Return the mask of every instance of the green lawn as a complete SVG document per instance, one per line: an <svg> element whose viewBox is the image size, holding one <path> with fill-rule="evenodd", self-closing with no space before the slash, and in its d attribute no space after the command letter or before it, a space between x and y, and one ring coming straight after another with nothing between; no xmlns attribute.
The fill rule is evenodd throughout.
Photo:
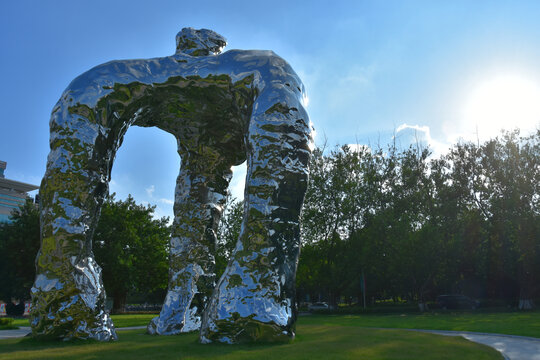
<svg viewBox="0 0 540 360"><path fill-rule="evenodd" d="M540 312L536 312L478 313L443 313L388 315L308 315L299 317L298 324L303 325L331 325L380 328L411 329L449 330L464 331L472 331L527 336L540 338ZM132 326L145 326L157 314L146 314L142 315L112 315L114 325L118 328ZM15 319L13 325L20 326L30 326L27 319Z"/></svg>
<svg viewBox="0 0 540 360"><path fill-rule="evenodd" d="M293 343L278 345L202 345L197 343L197 334L193 333L176 336L150 336L144 334L144 329L119 332L119 341L110 343L76 341L67 343L55 342L40 342L29 338L0 340L0 359L116 359L120 358L139 359L169 358L175 359L329 359L437 359L503 359L494 349L466 341L459 337L447 337L399 330L379 329L374 328L430 329L487 332L540 337L540 312L509 312L505 313L447 313L384 315L304 315L298 319L297 337ZM145 326L156 314L138 315L112 315L116 327ZM20 326L28 326L28 320L18 318L13 324Z"/></svg>
<svg viewBox="0 0 540 360"><path fill-rule="evenodd" d="M13 321L13 325L18 327L21 326L30 326L29 321L28 319L14 319Z"/></svg>
<svg viewBox="0 0 540 360"><path fill-rule="evenodd" d="M0 325L0 331L2 330L6 330L17 329L20 327L13 325Z"/></svg>
<svg viewBox="0 0 540 360"><path fill-rule="evenodd" d="M160 314L137 314L133 315L111 315L114 324L116 328L135 326L147 326L151 319L152 319Z"/></svg>
<svg viewBox="0 0 540 360"><path fill-rule="evenodd" d="M383 328L422 329L468 331L527 336L540 338L540 312L536 312L480 313L444 313L387 315L308 315L299 317L298 324L318 324ZM119 327L147 325L150 320L156 315L146 315L112 315L115 326Z"/></svg>
<svg viewBox="0 0 540 360"><path fill-rule="evenodd" d="M369 359L422 360L426 359L441 360L500 360L504 358L496 351L486 346L473 343L459 337L449 337L398 330L377 330L351 326L313 324L304 324L298 326L298 335L294 342L288 344L272 345L226 345L220 344L202 345L197 343L198 333L192 333L175 336L155 336L145 335L143 330L123 331L119 333L119 341L107 343L77 341L64 343L60 342L41 342L29 338L0 340L0 359L116 359L276 359Z"/></svg>
<svg viewBox="0 0 540 360"><path fill-rule="evenodd" d="M124 327L148 325L151 319L159 314L144 314L140 315L136 314L131 314L127 315L111 315L116 328ZM28 319L14 319L13 325L18 326L30 326Z"/></svg>
<svg viewBox="0 0 540 360"><path fill-rule="evenodd" d="M488 313L444 313L422 314L382 315L319 315L303 316L299 318L299 323L306 324L318 324L363 327L444 330L467 331L495 333L535 337L540 338L540 312L530 312Z"/></svg>
<svg viewBox="0 0 540 360"><path fill-rule="evenodd" d="M540 311L535 312L459 313L448 313L375 315L312 315L300 316L298 323L302 325L314 325L318 324L363 327L415 329L450 330L496 333L536 337L540 339ZM146 326L156 314L144 314L142 315L113 315L112 319L117 328L132 326ZM14 326L29 326L28 320L23 319L15 319Z"/></svg>
<svg viewBox="0 0 540 360"><path fill-rule="evenodd" d="M6 330L15 329L19 328L17 326L13 324L14 319L9 317L1 317L0 320L0 330Z"/></svg>

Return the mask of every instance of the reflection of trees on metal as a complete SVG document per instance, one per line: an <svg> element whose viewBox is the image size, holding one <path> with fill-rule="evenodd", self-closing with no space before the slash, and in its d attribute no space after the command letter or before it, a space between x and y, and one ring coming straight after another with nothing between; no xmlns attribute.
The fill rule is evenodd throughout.
<svg viewBox="0 0 540 360"><path fill-rule="evenodd" d="M168 292L161 313L147 328L151 334L173 334L196 329L202 325L201 342L280 341L293 337L296 308L294 302L294 282L299 251L299 213L307 183L309 158L311 151L311 127L302 103L303 85L290 66L271 51L229 51L219 55L226 39L209 30L183 29L177 36L177 52L173 56L144 60L113 61L96 67L78 77L70 84L53 110L51 121L51 150L41 188L41 248L37 258L37 276L32 290L33 306L31 319L34 337L114 339L116 335L111 320L104 310L105 297L99 268L92 255L92 236L107 189L114 157L129 126L155 126L175 135L182 164L176 187L173 232L170 244L170 275ZM231 176L231 167L246 161L248 165L242 231L232 258L219 282L215 287L214 264L215 233Z"/></svg>

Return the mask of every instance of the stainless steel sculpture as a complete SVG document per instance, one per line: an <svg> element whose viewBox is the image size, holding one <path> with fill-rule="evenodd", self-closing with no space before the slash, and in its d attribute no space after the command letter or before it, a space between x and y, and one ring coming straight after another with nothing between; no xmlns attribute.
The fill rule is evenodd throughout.
<svg viewBox="0 0 540 360"><path fill-rule="evenodd" d="M114 157L129 126L155 126L176 136L181 162L175 197L173 232L170 243L169 289L160 315L149 324L148 331L154 334L174 334L201 328L201 342L285 341L293 338L296 315L294 282L299 252L299 213L307 184L308 166L312 145L311 126L303 104L303 85L290 66L271 51L249 51L233 50L220 54L226 39L212 31L186 28L177 35L177 51L173 56L143 60L112 61L94 68L78 77L70 84L53 110L50 123L51 133L47 170L41 185L41 248L36 260L37 274L32 293L33 302L31 320L34 337L68 338L91 338L104 341L116 338L114 327L104 308L105 296L99 266L95 263L92 252L92 236L108 186ZM233 257L216 288L214 269L215 231L222 212L232 167L248 159L243 226Z"/></svg>

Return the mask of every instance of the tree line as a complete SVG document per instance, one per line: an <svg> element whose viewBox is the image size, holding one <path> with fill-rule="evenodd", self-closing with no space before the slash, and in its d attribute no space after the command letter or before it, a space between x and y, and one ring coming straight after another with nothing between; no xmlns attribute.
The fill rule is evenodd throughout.
<svg viewBox="0 0 540 360"><path fill-rule="evenodd" d="M400 151L394 143L383 149L340 147L327 152L317 148L311 162L311 177L304 204L302 219L303 246L298 269L297 286L299 299L323 299L335 304L341 300L358 302L365 297L369 303L379 299L398 299L422 303L433 300L440 294L462 293L477 298L519 304L520 308L530 308L540 289L540 131L531 136L520 137L518 131L505 133L482 144L469 142L455 144L447 154L434 158L428 149L417 144Z"/></svg>
<svg viewBox="0 0 540 360"><path fill-rule="evenodd" d="M115 200L113 193L105 199L98 224L94 233L93 250L97 262L102 268L102 277L107 295L113 299L112 309L113 313L123 312L128 296L148 302L161 303L165 295L168 278L168 255L170 231L167 218L155 219L154 214L155 207L136 204L131 195L125 200ZM28 201L18 211L13 213L11 223L0 223L0 300L7 302L12 298L29 300L31 287L35 278L35 258L40 246L40 225L38 208L32 201Z"/></svg>
<svg viewBox="0 0 540 360"><path fill-rule="evenodd" d="M336 304L340 302L359 303L392 299L422 303L434 300L438 294L460 293L497 303L512 304L528 309L540 294L540 131L524 138L515 130L481 144L468 142L455 144L445 156L433 157L429 150L417 144L401 150L394 144L377 148L340 146L330 150L316 148L311 161L311 175L302 213L302 247L297 275L298 302L323 300ZM125 201L114 200L114 194L106 198L95 234L93 249L97 261L102 267L104 284L108 295L114 298L113 310L120 313L129 297L160 304L166 292L168 273L168 243L170 231L166 218L154 219L154 207L138 205L130 195ZM35 275L34 260L39 247L39 212L33 203L29 202L13 215L13 222L0 224L0 299L7 301L12 297L27 299ZM217 232L216 271L218 278L224 270L240 233L244 202L228 197L224 215Z"/></svg>

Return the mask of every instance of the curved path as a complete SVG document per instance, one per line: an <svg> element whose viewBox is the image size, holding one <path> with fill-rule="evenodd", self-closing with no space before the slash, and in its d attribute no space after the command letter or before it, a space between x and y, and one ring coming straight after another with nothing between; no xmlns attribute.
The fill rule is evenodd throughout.
<svg viewBox="0 0 540 360"><path fill-rule="evenodd" d="M19 327L19 329L9 330L0 330L0 340L4 339L17 338L24 337L30 334L31 332L31 328L29 327ZM134 326L132 327L125 327L115 329L118 331L130 330L141 329L146 329L146 326Z"/></svg>
<svg viewBox="0 0 540 360"><path fill-rule="evenodd" d="M410 331L423 332L449 336L461 336L468 340L490 346L500 352L507 360L540 360L540 338L536 338L510 335L487 333L482 333L463 331L451 331L429 330L405 329Z"/></svg>
<svg viewBox="0 0 540 360"><path fill-rule="evenodd" d="M427 330L409 329L392 329L395 330L403 330L430 333L448 336L461 336L471 341L489 346L500 352L508 360L540 360L540 338L536 338L501 334L483 333L460 331ZM30 327L20 327L19 329L13 330L0 330L0 339L5 339L23 337L30 333ZM145 325L132 327L118 328L119 331L125 330L142 329L146 329Z"/></svg>

